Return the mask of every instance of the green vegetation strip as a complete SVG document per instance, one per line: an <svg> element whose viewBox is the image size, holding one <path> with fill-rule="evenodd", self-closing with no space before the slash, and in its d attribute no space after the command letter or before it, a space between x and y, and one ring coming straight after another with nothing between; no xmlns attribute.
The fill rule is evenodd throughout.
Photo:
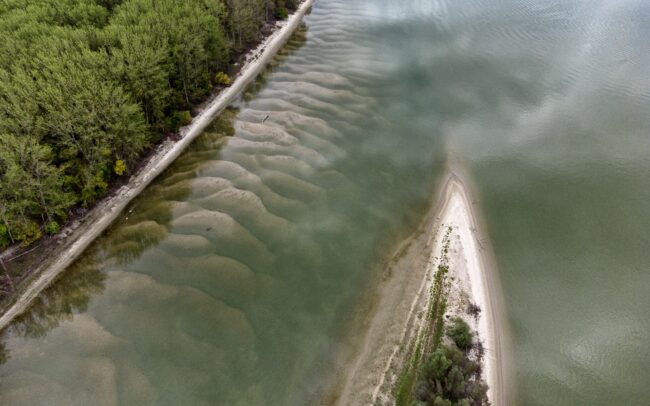
<svg viewBox="0 0 650 406"><path fill-rule="evenodd" d="M454 318L449 326L445 326L444 316L446 311L448 287L446 277L449 271L449 238L452 230L450 226L445 233L441 259L434 277L429 304L424 325L414 341L410 344L394 393L396 406L422 406L426 405L443 406L480 406L489 404L487 397L487 386L481 379L481 361L483 353L481 344L474 339L471 329L462 318ZM443 342L444 333L450 340L449 345Z"/></svg>

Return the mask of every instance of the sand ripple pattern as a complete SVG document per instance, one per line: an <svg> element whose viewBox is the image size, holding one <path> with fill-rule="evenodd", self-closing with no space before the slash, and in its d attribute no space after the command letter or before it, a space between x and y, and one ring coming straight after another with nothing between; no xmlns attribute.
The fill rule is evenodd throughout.
<svg viewBox="0 0 650 406"><path fill-rule="evenodd" d="M320 332L307 315L315 312L323 324L331 321L333 313L301 293L289 294L299 283L306 292L331 287L338 276L326 274L327 268L306 266L328 257L318 243L315 231L338 229L345 220L344 214L326 216L330 225L310 218L326 207L335 193L357 187L337 167L346 159L351 137L364 132L360 123L375 116L376 78L382 64L371 47L371 37L358 27L363 10L340 0L317 6L308 20L309 29L298 33L274 63L274 69L242 100L233 122L212 127L136 202L125 218L70 271L76 274L101 272L107 275L103 293L93 297L86 310L68 317L43 340L10 335L7 343L12 356L2 371L1 404L37 404L45 398L49 404L174 404L175 400L188 404L287 404L292 385L299 384L308 364L293 363L293 355L311 349L292 342L293 334L318 337ZM286 376L269 374L273 364L287 364ZM290 267L302 267L303 274L290 273ZM368 65L376 66L372 74L365 72ZM288 353L284 345L297 346ZM258 347L275 349L261 353Z"/></svg>

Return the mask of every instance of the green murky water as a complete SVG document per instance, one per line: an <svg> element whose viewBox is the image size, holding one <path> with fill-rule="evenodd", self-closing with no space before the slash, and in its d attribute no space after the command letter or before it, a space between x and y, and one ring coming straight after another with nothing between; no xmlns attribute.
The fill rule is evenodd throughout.
<svg viewBox="0 0 650 406"><path fill-rule="evenodd" d="M530 1L318 0L305 24L256 87L197 141L61 279L40 297L36 306L2 335L1 404L313 404L351 327L349 322L394 242L411 231L428 204L449 151L465 162L477 186L499 267L511 330L518 405L641 404L649 398L650 284L648 248L650 244L650 48L650 9L643 1Z"/></svg>

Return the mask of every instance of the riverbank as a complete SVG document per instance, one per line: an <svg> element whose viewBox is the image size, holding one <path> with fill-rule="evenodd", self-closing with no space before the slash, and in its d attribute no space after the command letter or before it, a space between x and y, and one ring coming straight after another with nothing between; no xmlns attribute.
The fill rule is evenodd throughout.
<svg viewBox="0 0 650 406"><path fill-rule="evenodd" d="M459 169L451 168L445 176L437 198L438 204L431 209L416 232L399 247L378 289L376 303L364 337L358 345L357 353L347 372L348 376L340 389L336 404L393 404L395 389L410 348L425 327L435 273L443 258L443 245L449 240L447 288L444 294L447 301L446 319L461 315L475 331L484 349L482 378L489 384L488 397L493 405L510 405L512 396L506 373L508 360L505 351L508 334L502 318L501 294L489 243L482 232L474 201L470 200L470 193ZM481 309L474 317L466 311L470 303Z"/></svg>
<svg viewBox="0 0 650 406"><path fill-rule="evenodd" d="M57 276L76 260L87 247L108 228L134 198L140 193L158 176L197 138L210 122L238 97L257 77L298 27L304 16L313 4L314 0L305 0L300 5L296 12L289 16L287 20L280 22L276 31L269 36L247 55L245 62L231 86L225 89L210 100L189 125L180 129L180 137L177 141L167 140L158 146L155 151L132 177L126 185L118 189L115 193L98 204L82 218L65 229L59 234L63 236L52 248L53 254L31 271L29 276L16 289L16 293L2 305L3 314L0 318L0 330L4 329L13 319L24 311L38 294L55 280Z"/></svg>

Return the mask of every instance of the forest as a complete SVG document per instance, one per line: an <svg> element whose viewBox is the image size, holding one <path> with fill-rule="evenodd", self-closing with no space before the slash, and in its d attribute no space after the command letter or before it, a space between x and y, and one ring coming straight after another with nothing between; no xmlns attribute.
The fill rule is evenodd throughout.
<svg viewBox="0 0 650 406"><path fill-rule="evenodd" d="M217 86L227 85L235 60L252 44L258 42L266 22L284 18L297 7L298 0L82 0L5 0L0 3L0 110L0 248L16 243L28 244L46 234L55 234L76 208L87 208L107 193L112 183L122 176L127 176L147 149L191 121L191 107L206 99Z"/></svg>

